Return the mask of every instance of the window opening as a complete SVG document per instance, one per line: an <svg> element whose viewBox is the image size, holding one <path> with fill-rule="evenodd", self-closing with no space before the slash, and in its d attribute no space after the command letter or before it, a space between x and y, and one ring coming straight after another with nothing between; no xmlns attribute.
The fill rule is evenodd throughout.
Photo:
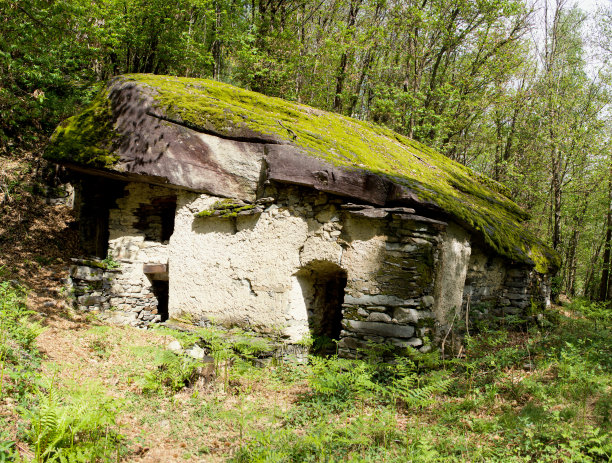
<svg viewBox="0 0 612 463"><path fill-rule="evenodd" d="M160 197L152 199L150 204L141 204L135 214L137 218L134 227L143 232L146 240L162 242L168 242L174 231L176 207L177 199L175 195Z"/></svg>

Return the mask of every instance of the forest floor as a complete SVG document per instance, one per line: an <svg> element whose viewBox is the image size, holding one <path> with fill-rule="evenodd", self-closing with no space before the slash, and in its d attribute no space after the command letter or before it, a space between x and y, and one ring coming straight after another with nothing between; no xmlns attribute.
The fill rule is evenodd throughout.
<svg viewBox="0 0 612 463"><path fill-rule="evenodd" d="M382 353L373 349L366 360L357 361L311 356L307 362L258 361L264 342L245 333L226 333L209 328L187 333L160 326L146 330L104 324L91 313L74 312L64 285L70 258L79 254L72 212L65 206L47 205L31 164L1 159L0 225L0 461L113 461L148 462L233 461L398 461L612 461L612 340L610 311L583 300L549 310L542 321L512 320L472 328L461 357L442 360L437 352L382 361ZM202 363L167 348L176 339L185 349L197 342L208 350L212 363Z"/></svg>

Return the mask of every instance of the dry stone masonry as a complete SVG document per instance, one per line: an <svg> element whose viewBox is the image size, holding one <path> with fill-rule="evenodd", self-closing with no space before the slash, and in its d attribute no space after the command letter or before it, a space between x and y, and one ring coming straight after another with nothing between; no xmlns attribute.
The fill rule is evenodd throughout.
<svg viewBox="0 0 612 463"><path fill-rule="evenodd" d="M549 277L558 265L558 256L522 227L526 216L500 185L416 143L380 127L208 81L137 75L116 78L86 112L58 127L46 156L66 166L74 173L76 209L84 248L99 259L76 259L70 273L76 304L84 310L95 310L114 322L141 326L174 318L202 325L236 326L277 336L298 347L312 335L322 350L354 358L373 345L383 344L400 351L406 348L428 351L462 321L523 314L546 307L550 291ZM101 259L108 257L120 266L110 269Z"/></svg>
<svg viewBox="0 0 612 463"><path fill-rule="evenodd" d="M137 288L137 292L130 293L128 297L118 296L115 280L123 276L122 270L118 268L109 268L101 259L73 259L73 264L70 268L67 284L74 301L76 308L82 311L91 311L100 314L101 318L117 324L128 324L138 327L145 327L149 322L161 322L161 317L157 309L158 302L149 285L144 285Z"/></svg>

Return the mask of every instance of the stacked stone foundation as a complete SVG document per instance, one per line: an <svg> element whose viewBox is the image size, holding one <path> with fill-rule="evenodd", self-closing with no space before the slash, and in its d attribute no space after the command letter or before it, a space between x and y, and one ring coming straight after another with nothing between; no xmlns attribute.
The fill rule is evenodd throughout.
<svg viewBox="0 0 612 463"><path fill-rule="evenodd" d="M74 259L69 272L68 287L73 297L75 308L81 311L98 313L101 318L119 324L127 324L139 327L143 327L152 322L157 322L161 320L161 316L157 312L157 301L150 288L143 285L129 285L125 294L117 293L118 287L115 280L121 279L122 273L121 268L110 269L100 259L92 258L90 259Z"/></svg>
<svg viewBox="0 0 612 463"><path fill-rule="evenodd" d="M542 310L550 305L550 277L538 273L530 267L525 265L509 265L503 260L498 257L487 256L484 252L477 250L471 256L464 292L463 310L470 310L470 319L475 320L491 318L502 318L508 316L526 317L533 310Z"/></svg>
<svg viewBox="0 0 612 463"><path fill-rule="evenodd" d="M445 223L409 214L391 212L385 228L386 240L381 260L382 264L377 274L372 275L373 281L363 281L349 280L343 306L343 316L341 338L339 345L339 355L353 358L363 356L376 345L386 345L393 352L412 347L426 353L432 348L428 341L431 337L435 316L431 309L434 302L434 270L439 257L439 246L442 240L441 233L445 227Z"/></svg>

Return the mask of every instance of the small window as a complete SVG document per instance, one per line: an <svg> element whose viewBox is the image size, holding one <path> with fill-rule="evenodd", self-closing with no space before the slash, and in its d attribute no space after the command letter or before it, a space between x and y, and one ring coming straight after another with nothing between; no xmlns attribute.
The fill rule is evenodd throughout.
<svg viewBox="0 0 612 463"><path fill-rule="evenodd" d="M145 239L150 241L167 242L173 234L174 230L176 207L176 203L177 199L175 195L170 196L154 198L150 204L142 204L135 213L137 220L133 226L144 233Z"/></svg>

